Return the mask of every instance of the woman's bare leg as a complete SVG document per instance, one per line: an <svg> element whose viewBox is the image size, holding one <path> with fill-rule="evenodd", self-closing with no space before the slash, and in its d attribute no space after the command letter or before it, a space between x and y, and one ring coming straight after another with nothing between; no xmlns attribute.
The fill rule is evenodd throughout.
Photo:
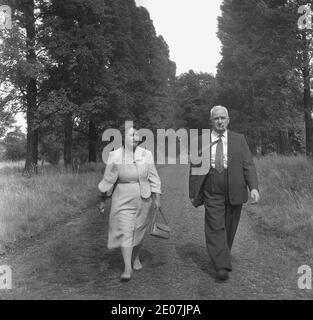
<svg viewBox="0 0 313 320"><path fill-rule="evenodd" d="M124 264L125 268L123 274L122 272L121 278L126 280L131 278L132 274L132 267L131 263L132 257L133 248L131 247L122 247L121 249L123 258L124 260Z"/></svg>
<svg viewBox="0 0 313 320"><path fill-rule="evenodd" d="M136 246L133 249L133 268L134 270L138 270L142 269L142 265L139 258L139 254L142 246L142 244L140 244Z"/></svg>

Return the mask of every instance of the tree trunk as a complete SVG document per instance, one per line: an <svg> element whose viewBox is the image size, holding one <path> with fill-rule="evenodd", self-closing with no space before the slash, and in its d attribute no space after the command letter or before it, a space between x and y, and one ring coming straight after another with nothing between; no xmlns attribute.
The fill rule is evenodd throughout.
<svg viewBox="0 0 313 320"><path fill-rule="evenodd" d="M89 153L88 162L96 162L97 160L97 152L96 148L97 136L96 126L94 120L91 118L90 117L89 124Z"/></svg>
<svg viewBox="0 0 313 320"><path fill-rule="evenodd" d="M289 148L288 133L288 129L281 129L283 130L279 130L278 137L278 153L283 155L287 155L289 152Z"/></svg>
<svg viewBox="0 0 313 320"><path fill-rule="evenodd" d="M72 113L65 115L64 122L64 164L66 168L71 168L72 162L72 138L73 126Z"/></svg>
<svg viewBox="0 0 313 320"><path fill-rule="evenodd" d="M312 119L312 108L311 104L310 83L310 78L311 77L308 76L304 77L304 104L305 124L305 128L306 148L306 154L311 157L312 156L313 148L313 137L312 124L313 126Z"/></svg>
<svg viewBox="0 0 313 320"><path fill-rule="evenodd" d="M306 155L312 157L313 149L313 137L312 106L310 89L310 68L309 45L309 41L304 34L305 48L303 53L304 65L302 71L304 86L303 99L303 103L305 119L305 126L306 148Z"/></svg>
<svg viewBox="0 0 313 320"><path fill-rule="evenodd" d="M37 102L37 81L35 77L30 77L27 84L27 95L26 99L27 105L27 150L26 161L24 171L29 172L37 172L38 150L38 130L35 122L36 118ZM26 57L27 63L30 65L35 65L36 61L35 44L35 38L36 32L35 25L34 4L34 0L28 0L25 6L26 28L26 42L27 46Z"/></svg>

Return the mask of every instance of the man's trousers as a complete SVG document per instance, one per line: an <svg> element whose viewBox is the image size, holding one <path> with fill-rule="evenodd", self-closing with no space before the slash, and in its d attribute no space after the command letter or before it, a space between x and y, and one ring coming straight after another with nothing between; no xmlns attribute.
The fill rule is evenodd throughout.
<svg viewBox="0 0 313 320"><path fill-rule="evenodd" d="M241 213L242 205L233 205L229 204L228 195L227 170L225 169L220 173L213 168L212 167L207 176L202 189L204 197L205 213L205 233L207 249L216 270L223 269L232 270L230 252L238 225Z"/></svg>

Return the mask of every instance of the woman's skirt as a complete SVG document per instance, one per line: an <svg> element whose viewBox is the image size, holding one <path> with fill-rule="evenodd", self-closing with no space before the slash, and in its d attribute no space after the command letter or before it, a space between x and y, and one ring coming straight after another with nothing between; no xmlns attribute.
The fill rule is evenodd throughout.
<svg viewBox="0 0 313 320"><path fill-rule="evenodd" d="M118 183L113 193L109 221L108 248L111 249L119 247L133 247L141 244L150 223L152 217L151 206L152 202L151 197L146 199L141 198L139 182L134 183Z"/></svg>

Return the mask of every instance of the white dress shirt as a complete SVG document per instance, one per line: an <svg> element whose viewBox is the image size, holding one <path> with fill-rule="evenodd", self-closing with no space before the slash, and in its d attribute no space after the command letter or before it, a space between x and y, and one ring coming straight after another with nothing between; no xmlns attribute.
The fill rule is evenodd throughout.
<svg viewBox="0 0 313 320"><path fill-rule="evenodd" d="M223 133L222 137L223 147L223 160L224 168L227 168L227 164L228 156L227 158L228 146L228 134L227 130ZM212 146L211 151L211 165L214 169L215 167L215 157L216 153L217 143L216 143ZM211 136L211 144L212 144L219 139L219 134L213 130L212 129Z"/></svg>

